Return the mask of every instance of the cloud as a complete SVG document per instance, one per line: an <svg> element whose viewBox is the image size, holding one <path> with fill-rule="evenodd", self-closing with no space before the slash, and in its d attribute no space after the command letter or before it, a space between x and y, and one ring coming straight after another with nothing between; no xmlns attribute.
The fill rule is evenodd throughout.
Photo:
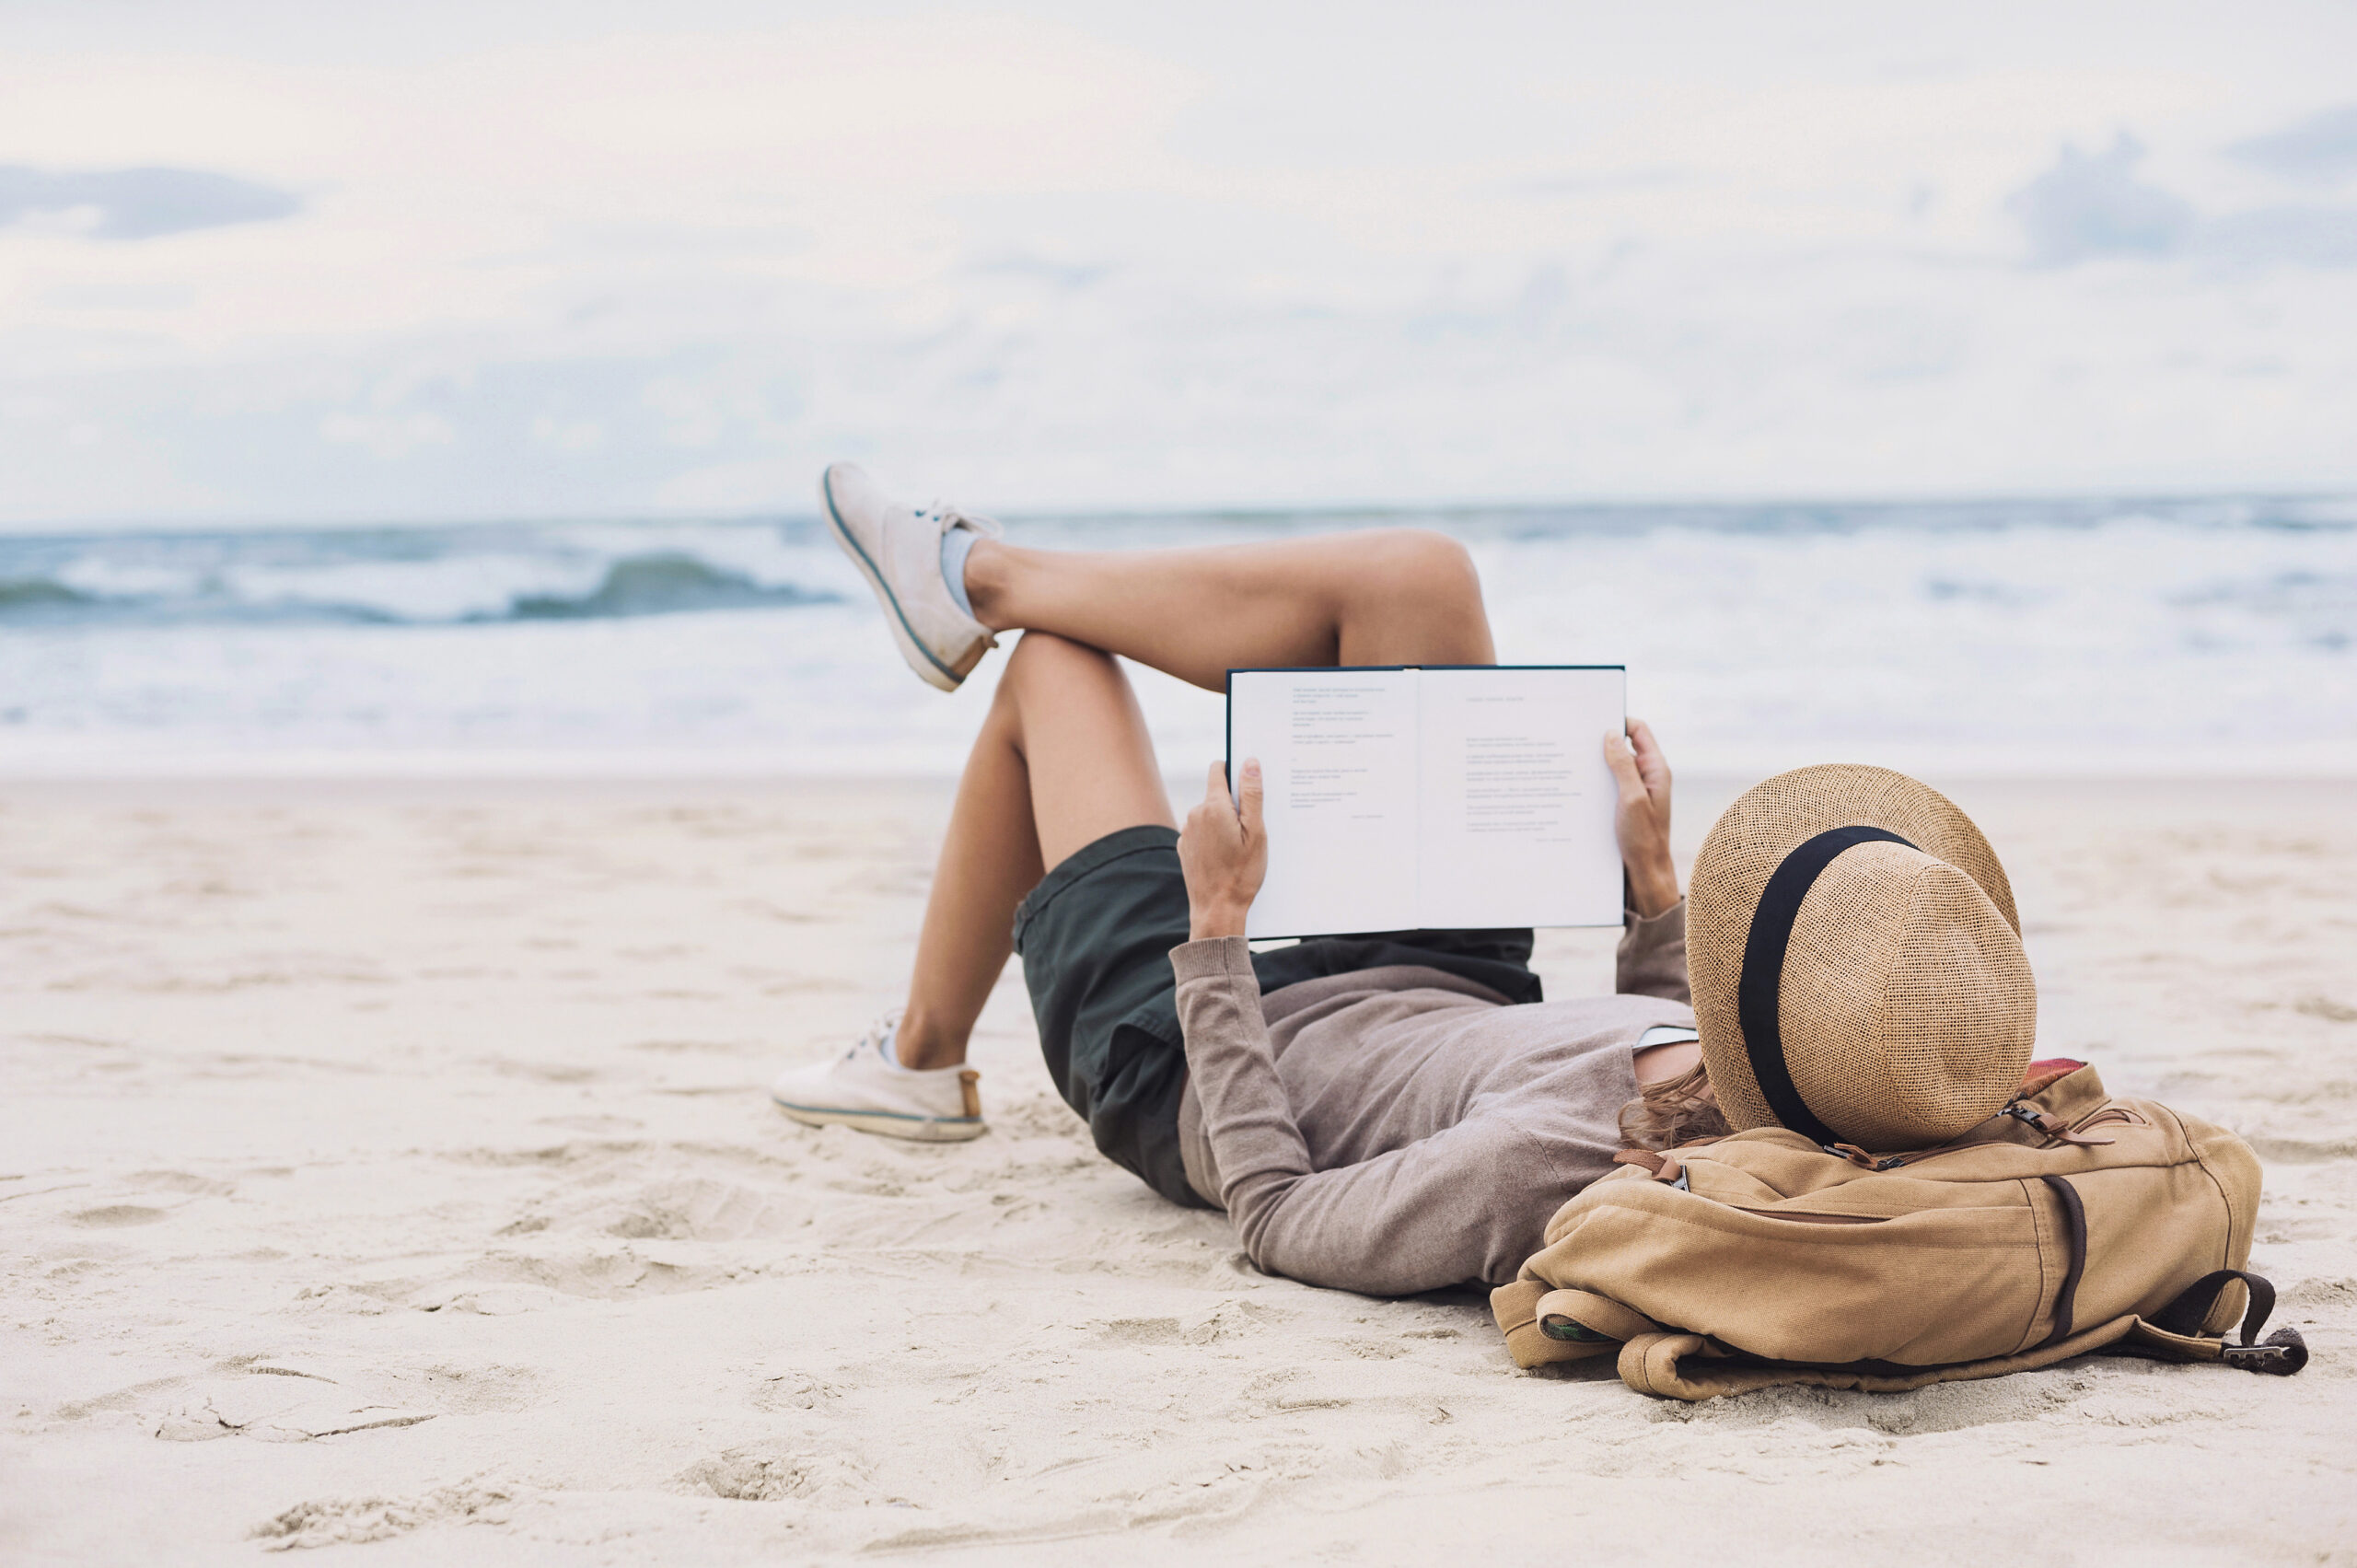
<svg viewBox="0 0 2357 1568"><path fill-rule="evenodd" d="M1111 264L1103 262L1062 262L1029 254L1017 253L1003 255L975 262L970 269L978 276L1027 280L1058 292L1070 293L1085 290L1103 281L1116 270Z"/></svg>
<svg viewBox="0 0 2357 1568"><path fill-rule="evenodd" d="M2289 262L2320 268L2357 268L2357 207L2282 206L2225 215L2203 226L2202 251L2233 261L2257 263Z"/></svg>
<svg viewBox="0 0 2357 1568"><path fill-rule="evenodd" d="M325 415L319 423L319 436L330 443L362 447L381 459L401 459L423 447L453 445L458 435L446 417L428 412L359 413L339 412Z"/></svg>
<svg viewBox="0 0 2357 1568"><path fill-rule="evenodd" d="M2189 203L2168 192L2138 182L2131 172L2145 152L2142 145L2123 131L2108 152L2090 156L2066 144L2056 165L2009 198L2005 209L2020 220L2031 245L2033 260L2040 265L2061 266L2107 255L2157 256L2178 251L2197 230L2197 215Z"/></svg>
<svg viewBox="0 0 2357 1568"><path fill-rule="evenodd" d="M72 222L81 215L94 215L80 226L95 238L131 241L224 226L281 219L301 212L304 203L299 196L232 176L205 170L154 167L59 174L17 165L0 165L0 227L46 217Z"/></svg>
<svg viewBox="0 0 2357 1568"><path fill-rule="evenodd" d="M2107 153L2092 157L2066 145L2056 165L2009 198L2005 208L2022 223L2035 266L2061 267L2101 257L2187 258L2247 266L2289 264L2328 269L2357 267L2357 206L2280 205L2205 217L2185 200L2163 189L2136 181L2131 171L2145 149L2124 132Z"/></svg>
<svg viewBox="0 0 2357 1568"><path fill-rule="evenodd" d="M2235 157L2286 178L2330 185L2357 174L2357 103L2318 112L2277 132L2241 142L2226 149Z"/></svg>

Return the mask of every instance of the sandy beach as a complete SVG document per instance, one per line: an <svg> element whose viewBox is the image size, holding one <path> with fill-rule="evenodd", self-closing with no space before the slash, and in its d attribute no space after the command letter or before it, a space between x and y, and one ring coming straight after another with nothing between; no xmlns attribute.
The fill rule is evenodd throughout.
<svg viewBox="0 0 2357 1568"><path fill-rule="evenodd" d="M11 1563L216 1563L308 1547L370 1562L792 1562L932 1554L970 1561L1458 1562L1474 1553L1543 1561L2254 1563L2357 1562L2357 793L2347 783L1952 783L2008 861L2041 986L2041 1054L2087 1057L2110 1081L2239 1129L2267 1164L2255 1267L2273 1278L2316 1359L2294 1380L2110 1360L1892 1398L1787 1389L1690 1407L1645 1400L1599 1368L1516 1373L1475 1292L1386 1303L1257 1274L1219 1215L1172 1209L1094 1153L1041 1069L1019 977L1010 969L975 1043L993 1132L973 1145L927 1148L787 1123L763 1093L779 1068L833 1051L898 993L948 794L928 784L126 783L0 784L0 1558ZM1610 933L1542 934L1550 994L1608 986ZM1741 780L1684 784L1678 829L1686 855Z"/></svg>

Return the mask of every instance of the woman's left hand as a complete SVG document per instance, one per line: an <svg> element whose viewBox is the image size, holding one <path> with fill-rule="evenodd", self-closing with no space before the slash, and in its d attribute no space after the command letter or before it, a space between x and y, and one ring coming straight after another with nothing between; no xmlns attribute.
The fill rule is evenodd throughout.
<svg viewBox="0 0 2357 1568"><path fill-rule="evenodd" d="M1224 764L1212 764L1204 800L1188 815L1178 846L1190 902L1190 941L1244 935L1248 910L1264 878L1267 866L1267 842L1262 818L1263 782L1257 759L1246 759L1242 765L1239 794L1231 797Z"/></svg>
<svg viewBox="0 0 2357 1568"><path fill-rule="evenodd" d="M1604 742L1605 759L1613 774L1619 790L1615 826L1635 913L1642 918L1653 918L1677 904L1680 897L1669 838L1672 777L1668 764L1650 727L1642 719L1627 720L1627 736L1606 736Z"/></svg>

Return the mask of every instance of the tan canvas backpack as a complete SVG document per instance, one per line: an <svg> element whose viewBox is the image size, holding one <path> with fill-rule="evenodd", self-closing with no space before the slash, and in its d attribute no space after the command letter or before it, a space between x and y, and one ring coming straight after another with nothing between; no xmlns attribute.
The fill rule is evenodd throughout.
<svg viewBox="0 0 2357 1568"><path fill-rule="evenodd" d="M1793 1382L1885 1392L2024 1370L2101 1349L2289 1375L2306 1363L2295 1329L2256 1342L2275 1296L2268 1282L2246 1272L2261 1178L2255 1156L2238 1136L2147 1099L2110 1098L2092 1067L2058 1063L2031 1076L2021 1098L1961 1138L1938 1148L1887 1156L1817 1143L1783 1127L1760 1127L1665 1155L1629 1154L1630 1167L1595 1183L1559 1210L1517 1281L1492 1292L1492 1308L1515 1361L1524 1367L1611 1353L1631 1388L1691 1400ZM2240 1344L2222 1337L2242 1313Z"/></svg>

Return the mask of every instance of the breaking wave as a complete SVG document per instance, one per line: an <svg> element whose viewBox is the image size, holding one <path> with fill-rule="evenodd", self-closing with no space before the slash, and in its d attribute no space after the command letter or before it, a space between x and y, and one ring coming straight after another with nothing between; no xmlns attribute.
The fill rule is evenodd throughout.
<svg viewBox="0 0 2357 1568"><path fill-rule="evenodd" d="M771 530L714 528L687 541L662 540L657 530L606 528L575 530L428 529L381 532L0 539L0 625L250 623L423 625L606 619L807 606L836 601L842 595L819 576L829 564Z"/></svg>

